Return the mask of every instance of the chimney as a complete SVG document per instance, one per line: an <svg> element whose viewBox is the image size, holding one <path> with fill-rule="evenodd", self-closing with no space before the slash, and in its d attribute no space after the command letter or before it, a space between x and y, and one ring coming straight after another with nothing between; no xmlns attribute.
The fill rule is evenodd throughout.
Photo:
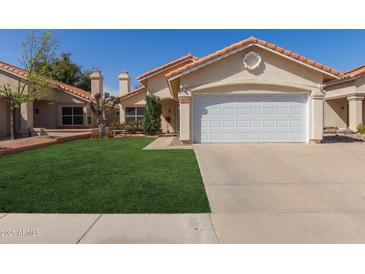
<svg viewBox="0 0 365 274"><path fill-rule="evenodd" d="M128 72L120 72L122 73L118 76L119 82L119 95L122 96L130 92L130 78L128 74Z"/></svg>
<svg viewBox="0 0 365 274"><path fill-rule="evenodd" d="M104 95L103 86L103 79L104 79L100 71L101 70L95 70L90 74L91 86L91 95L94 97L96 93L101 93L102 97Z"/></svg>

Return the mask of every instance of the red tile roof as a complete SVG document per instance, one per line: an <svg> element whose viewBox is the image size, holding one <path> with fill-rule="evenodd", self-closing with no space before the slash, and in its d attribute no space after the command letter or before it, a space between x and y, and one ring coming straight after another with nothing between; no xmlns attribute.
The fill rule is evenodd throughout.
<svg viewBox="0 0 365 274"><path fill-rule="evenodd" d="M199 58L192 56L193 55L189 53L189 54L172 61L161 66L149 71L142 74L137 77L137 80L141 80L140 81L154 74L162 71L166 69L177 65L183 63L184 63L185 66L187 63L191 63Z"/></svg>
<svg viewBox="0 0 365 274"><path fill-rule="evenodd" d="M356 68L344 73L344 77L326 83L325 86L332 86L341 83L353 80L365 74L365 65L363 66Z"/></svg>
<svg viewBox="0 0 365 274"><path fill-rule="evenodd" d="M360 75L365 74L365 65L361 66L357 68L351 70L345 73L345 76L355 77Z"/></svg>
<svg viewBox="0 0 365 274"><path fill-rule="evenodd" d="M251 44L255 44L260 45L292 58L321 70L325 71L335 76L340 77L345 76L341 72L319 63L315 61L302 56L298 54L282 48L270 43L260 39L254 37L250 37L246 39L231 45L202 58L200 58L191 63L184 66L176 69L164 75L168 78L175 76L188 70L203 64L225 54L233 51L241 47Z"/></svg>
<svg viewBox="0 0 365 274"><path fill-rule="evenodd" d="M68 84L58 81L51 79L47 79L47 82L53 87L81 97L89 101L91 97L91 93L84 90ZM17 75L21 77L25 77L27 75L27 71L22 68L17 67L6 63L1 61L0 62L0 69L4 70Z"/></svg>

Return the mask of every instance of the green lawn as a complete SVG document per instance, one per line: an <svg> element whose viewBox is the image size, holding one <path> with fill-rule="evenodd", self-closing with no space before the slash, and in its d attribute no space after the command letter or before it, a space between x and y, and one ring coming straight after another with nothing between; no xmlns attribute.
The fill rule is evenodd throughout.
<svg viewBox="0 0 365 274"><path fill-rule="evenodd" d="M153 140L152 138L123 138L103 140L91 139L72 142L0 157L0 212L45 213L188 213L209 212L210 210L202 180L194 152L190 150L173 150L145 151L141 150Z"/></svg>

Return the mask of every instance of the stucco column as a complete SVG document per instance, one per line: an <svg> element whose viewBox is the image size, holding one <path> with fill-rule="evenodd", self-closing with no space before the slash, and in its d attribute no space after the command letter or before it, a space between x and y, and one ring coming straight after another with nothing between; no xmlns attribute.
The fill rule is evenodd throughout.
<svg viewBox="0 0 365 274"><path fill-rule="evenodd" d="M312 94L310 98L310 143L316 144L320 143L323 138L324 114L323 116L324 106L324 95L320 94Z"/></svg>
<svg viewBox="0 0 365 274"><path fill-rule="evenodd" d="M28 135L29 133L29 129L32 129L33 127L33 102L29 102L31 103L23 103L20 108L20 122L19 133L22 135Z"/></svg>
<svg viewBox="0 0 365 274"><path fill-rule="evenodd" d="M180 103L180 140L184 143L191 143L191 97L184 97L186 98L181 98L179 99Z"/></svg>
<svg viewBox="0 0 365 274"><path fill-rule="evenodd" d="M357 132L357 126L361 124L363 124L363 105L362 107L364 97L358 96L351 96L346 98L349 102L349 127L352 131Z"/></svg>
<svg viewBox="0 0 365 274"><path fill-rule="evenodd" d="M119 111L120 115L119 115L120 117L120 123L125 123L125 108L121 103L120 105L120 113Z"/></svg>

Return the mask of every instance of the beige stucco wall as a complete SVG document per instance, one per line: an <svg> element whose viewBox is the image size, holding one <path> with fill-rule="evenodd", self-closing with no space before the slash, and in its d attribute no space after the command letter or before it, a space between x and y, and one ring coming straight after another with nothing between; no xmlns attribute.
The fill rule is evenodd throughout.
<svg viewBox="0 0 365 274"><path fill-rule="evenodd" d="M128 107L144 107L146 103L145 99L146 93L147 92L142 92L134 96L132 96L122 101L120 105L120 123L124 123L125 121L125 108Z"/></svg>
<svg viewBox="0 0 365 274"><path fill-rule="evenodd" d="M176 132L178 130L176 121L178 117L177 114L177 108L178 102L173 100L168 99L166 100L162 100L161 103L162 108L161 123L161 129L163 133L168 133L166 132L172 133ZM170 117L170 122L168 123L166 119L166 117Z"/></svg>
<svg viewBox="0 0 365 274"><path fill-rule="evenodd" d="M328 127L347 128L348 118L348 103L346 98L341 98L343 99L326 100L324 103L324 127Z"/></svg>
<svg viewBox="0 0 365 274"><path fill-rule="evenodd" d="M159 74L157 75L152 77L147 80L147 85L148 93L152 95L154 95L160 97L160 99L171 98L172 98L168 85L167 81L163 74Z"/></svg>
<svg viewBox="0 0 365 274"><path fill-rule="evenodd" d="M165 78L165 74L166 74L176 69L189 63L191 63L191 59L187 61L183 62L164 70L157 74L150 77L146 80L144 82L148 89L148 93L160 97L161 100L168 98L173 98L169 88L167 79ZM176 98L177 100L177 96L175 96Z"/></svg>
<svg viewBox="0 0 365 274"><path fill-rule="evenodd" d="M346 128L348 127L353 130L356 131L358 125L364 123L365 119L365 106L363 98L365 95L365 77L363 76L347 82L341 83L331 86L325 88L326 92L326 97L327 103L325 111L325 126L335 126L339 128ZM345 105L345 110L340 108Z"/></svg>
<svg viewBox="0 0 365 274"><path fill-rule="evenodd" d="M30 107L23 104L20 108L16 110L16 115L15 119L16 127L16 132L19 133L27 126L27 121L24 116L24 114L28 113L26 111L31 109L31 105ZM1 104L0 107L1 108L0 113L4 114L0 120L0 131L1 131L0 135L5 133L7 135L11 134L10 133L10 111L9 107L5 107L4 109L4 104ZM0 70L0 84L1 86L8 85L10 86L12 90L17 91L18 87L18 78L12 74L4 71ZM32 116L33 112L29 115ZM26 129L26 133L28 133L27 131Z"/></svg>
<svg viewBox="0 0 365 274"><path fill-rule="evenodd" d="M8 84L15 90L18 86L18 78L15 76L7 72L0 70L0 84L1 86L8 85Z"/></svg>
<svg viewBox="0 0 365 274"><path fill-rule="evenodd" d="M56 110L56 104L52 102L48 101L35 101L33 104L34 113L33 117L34 121L34 127L37 128L41 128L39 127L52 129L56 128L56 119L57 115Z"/></svg>
<svg viewBox="0 0 365 274"><path fill-rule="evenodd" d="M10 109L5 101L5 100L0 98L0 136L3 136L10 135ZM16 121L17 129L15 130L19 131L20 125L20 120L21 122L20 115L20 109L16 110L15 121Z"/></svg>
<svg viewBox="0 0 365 274"><path fill-rule="evenodd" d="M228 94L273 94L303 92L307 93L309 97L309 139L316 141L322 139L323 119L323 93L320 89L320 85L323 84L324 74L320 72L261 48L255 46L231 55L213 63L184 75L180 77L181 90L178 96L182 99L189 97L195 93ZM184 107L180 106L180 130L183 140L191 139L191 106L184 104ZM244 55L250 51L254 51L260 54L262 62L258 68L252 71L244 69L242 61Z"/></svg>
<svg viewBox="0 0 365 274"><path fill-rule="evenodd" d="M177 125L176 121L177 115L177 106L178 102L173 100L174 99L170 99L162 98L161 101L162 112L161 117L161 128L162 132L166 133L168 132L172 133L177 131ZM130 107L144 107L146 102L145 103L145 98L146 94L147 93L143 92L122 101L120 109L120 122L123 123L125 122L125 108ZM151 93L158 96L160 96L165 91L160 91L156 93ZM170 117L170 123L167 122L166 117ZM149 91L150 86L148 86ZM161 89L164 90L164 88Z"/></svg>
<svg viewBox="0 0 365 274"><path fill-rule="evenodd" d="M85 118L86 114L87 102L84 100L62 91L54 89L47 91L47 95L50 100L46 100L36 101L33 103L34 115L33 114L35 128L39 127L43 127L53 129L59 127L63 127L62 122L62 106L81 106L84 108ZM87 126L87 117L84 120L84 125ZM35 109L38 109L39 114L35 114ZM72 127L71 125L67 127Z"/></svg>
<svg viewBox="0 0 365 274"><path fill-rule="evenodd" d="M356 94L356 87L353 80L349 82L347 82L332 86L326 88L326 94L325 98L328 99L332 99L350 96L351 95Z"/></svg>
<svg viewBox="0 0 365 274"><path fill-rule="evenodd" d="M0 98L0 136L3 136L8 134L8 113L8 109L7 104L5 100Z"/></svg>
<svg viewBox="0 0 365 274"><path fill-rule="evenodd" d="M242 83L246 83L250 81L265 83L269 84L274 83L281 83L284 85L296 85L307 86L309 89L323 83L323 74L307 67L255 46L237 53L236 53L190 73L182 76L180 80L181 82L181 86L189 89L213 83L217 85L221 85ZM258 69L251 72L243 68L242 59L245 54L253 50L261 55L263 61Z"/></svg>
<svg viewBox="0 0 365 274"><path fill-rule="evenodd" d="M22 108L18 111L22 114L17 116L17 127L25 132L27 127L37 127L54 128L62 126L62 117L61 112L62 106L83 106L86 110L87 103L86 101L61 90L55 89L49 89L45 94L46 100L36 101L27 105L23 104ZM0 70L0 85L11 84L15 90L18 84L18 77L11 74ZM4 130L3 120L7 120L8 125L10 117L8 116L1 115L0 120L0 135ZM2 103L0 103L0 114L4 112ZM35 113L38 108L39 114ZM85 126L87 123L86 118L85 120ZM9 134L9 125L7 131ZM33 118L33 122L29 121Z"/></svg>

